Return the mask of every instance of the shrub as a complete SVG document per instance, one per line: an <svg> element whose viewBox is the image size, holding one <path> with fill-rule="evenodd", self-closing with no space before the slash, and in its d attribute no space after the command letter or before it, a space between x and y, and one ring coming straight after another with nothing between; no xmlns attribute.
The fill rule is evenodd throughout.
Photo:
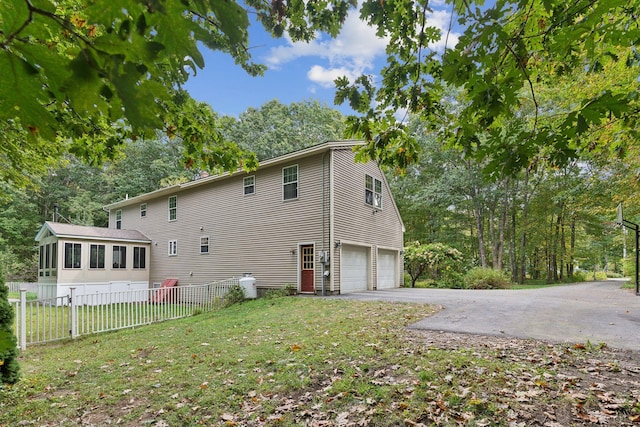
<svg viewBox="0 0 640 427"><path fill-rule="evenodd" d="M595 280L598 281L606 281L608 277L607 278L607 273L604 271L599 271L595 273Z"/></svg>
<svg viewBox="0 0 640 427"><path fill-rule="evenodd" d="M17 360L18 355L17 342L13 332L13 325L14 313L13 308L8 301L8 289L5 285L4 278L0 270L0 383L12 384L18 381L19 377L19 366Z"/></svg>
<svg viewBox="0 0 640 427"><path fill-rule="evenodd" d="M628 277L633 278L635 277L635 272L636 266L635 255L631 256L629 256L623 260L623 273L624 277Z"/></svg>
<svg viewBox="0 0 640 427"><path fill-rule="evenodd" d="M421 278L430 279L437 282L437 286L452 287L458 280L461 273L464 260L461 252L456 249L441 243L421 244L418 240L407 245L404 249L404 256L405 272L408 273L411 279L411 286L415 287L417 281Z"/></svg>
<svg viewBox="0 0 640 427"><path fill-rule="evenodd" d="M245 297L244 289L240 285L235 285L230 288L228 293L224 297L225 302L224 306L230 306L234 304L239 303L244 301Z"/></svg>
<svg viewBox="0 0 640 427"><path fill-rule="evenodd" d="M479 267L468 271L464 278L465 287L471 289L507 289L511 287L511 282L504 272L488 268L483 268Z"/></svg>
<svg viewBox="0 0 640 427"><path fill-rule="evenodd" d="M575 283L588 281L588 272L584 270L580 270L572 272L574 273L570 277L570 281Z"/></svg>

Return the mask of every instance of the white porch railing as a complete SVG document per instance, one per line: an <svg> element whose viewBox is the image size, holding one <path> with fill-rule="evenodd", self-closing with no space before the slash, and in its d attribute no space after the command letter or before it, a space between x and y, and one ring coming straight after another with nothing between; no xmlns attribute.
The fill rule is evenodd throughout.
<svg viewBox="0 0 640 427"><path fill-rule="evenodd" d="M190 316L196 313L215 310L224 306L224 297L233 286L239 285L238 277L223 281L204 285L195 285L82 295L75 295L75 288L71 288L71 295L54 298L26 301L26 290L20 290L20 302L15 302L15 330L20 348L24 350L29 345L132 327L173 319Z"/></svg>

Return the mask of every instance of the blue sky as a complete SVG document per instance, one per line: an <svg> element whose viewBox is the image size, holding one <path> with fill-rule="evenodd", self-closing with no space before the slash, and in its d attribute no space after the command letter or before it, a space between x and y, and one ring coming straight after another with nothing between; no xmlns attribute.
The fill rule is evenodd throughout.
<svg viewBox="0 0 640 427"><path fill-rule="evenodd" d="M353 10L348 17L339 36L335 40L323 34L310 43L293 43L289 38L273 39L257 23L250 26L250 48L254 61L267 65L268 69L263 77L250 77L229 56L204 49L205 68L190 78L185 87L195 99L208 103L220 115L237 116L251 106L257 108L274 98L285 104L316 99L347 114L354 113L346 106L337 107L333 103L335 89L333 81L336 77L344 75L352 79L364 73L376 77L384 64L386 40L375 36L375 31L358 19L359 11ZM430 2L435 8L429 20L430 24L442 29L444 34L449 23L450 16L443 2ZM451 33L447 45L454 46L457 41L457 34ZM440 49L445 45L443 41L431 48ZM438 3L442 9L438 10Z"/></svg>

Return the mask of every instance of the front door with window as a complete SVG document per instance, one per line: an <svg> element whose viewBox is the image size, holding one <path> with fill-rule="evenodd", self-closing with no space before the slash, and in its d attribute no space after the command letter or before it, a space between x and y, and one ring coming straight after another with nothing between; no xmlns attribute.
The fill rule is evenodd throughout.
<svg viewBox="0 0 640 427"><path fill-rule="evenodd" d="M314 286L314 245L306 245L300 247L300 252L301 260L300 258L301 274L301 292L311 292L311 293L315 291Z"/></svg>

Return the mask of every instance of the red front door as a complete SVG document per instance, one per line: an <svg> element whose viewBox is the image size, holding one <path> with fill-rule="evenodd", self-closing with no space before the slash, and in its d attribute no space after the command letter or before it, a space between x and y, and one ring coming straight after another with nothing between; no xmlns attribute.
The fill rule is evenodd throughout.
<svg viewBox="0 0 640 427"><path fill-rule="evenodd" d="M300 258L301 272L301 292L315 292L314 285L314 248L312 244L307 246L301 246L300 248L301 260Z"/></svg>

